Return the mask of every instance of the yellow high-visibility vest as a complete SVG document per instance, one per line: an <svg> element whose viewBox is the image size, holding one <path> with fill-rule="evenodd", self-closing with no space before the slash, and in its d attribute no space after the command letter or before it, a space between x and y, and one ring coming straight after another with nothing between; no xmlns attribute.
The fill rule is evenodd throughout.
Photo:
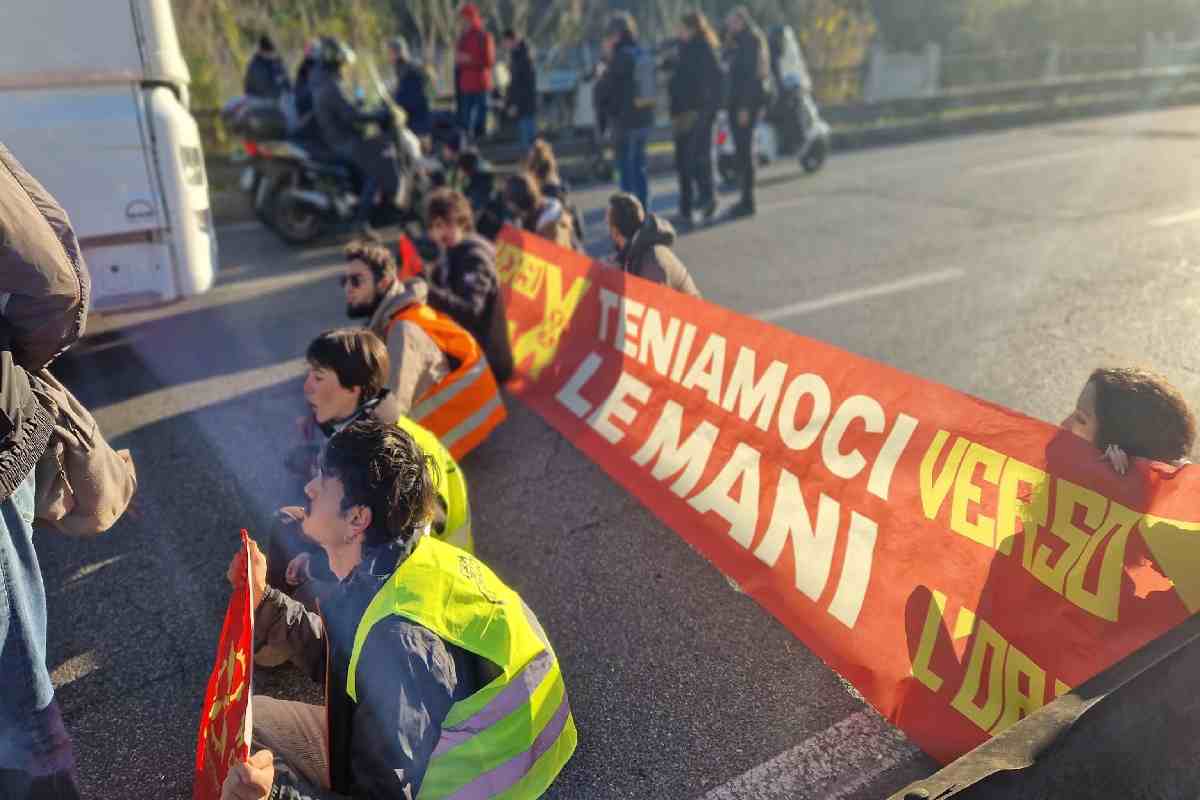
<svg viewBox="0 0 1200 800"><path fill-rule="evenodd" d="M366 638L376 623L396 614L427 628L442 638L496 665L502 674L468 697L450 707L419 792L418 800L484 800L491 798L534 800L547 790L576 749L577 735L558 661L536 618L517 594L472 555L425 535L371 601L357 628L347 676L347 694L357 702L356 669Z"/></svg>
<svg viewBox="0 0 1200 800"><path fill-rule="evenodd" d="M396 423L411 436L419 447L432 459L438 468L437 493L445 507L445 527L441 532L434 530L435 537L474 554L473 539L471 529L471 516L465 475L453 457L437 437L429 430L410 418L402 415Z"/></svg>

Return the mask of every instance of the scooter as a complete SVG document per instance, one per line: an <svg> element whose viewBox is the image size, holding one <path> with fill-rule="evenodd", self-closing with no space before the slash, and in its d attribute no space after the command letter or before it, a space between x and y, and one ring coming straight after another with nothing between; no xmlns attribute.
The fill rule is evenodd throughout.
<svg viewBox="0 0 1200 800"><path fill-rule="evenodd" d="M803 169L810 174L819 171L824 165L832 149L832 127L821 117L819 109L810 94L804 95L801 111L804 121L804 137L798 151L798 159Z"/></svg>

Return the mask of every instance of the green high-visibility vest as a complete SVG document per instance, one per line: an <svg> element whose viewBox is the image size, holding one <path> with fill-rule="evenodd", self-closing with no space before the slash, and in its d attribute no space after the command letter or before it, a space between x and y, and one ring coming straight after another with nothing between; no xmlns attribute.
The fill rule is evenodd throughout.
<svg viewBox="0 0 1200 800"><path fill-rule="evenodd" d="M411 436L419 447L434 461L438 468L439 478L436 483L437 493L446 508L445 528L440 532L434 531L436 537L470 553L474 552L471 524L471 517L465 476L460 467L436 435L407 416L401 415L396 423Z"/></svg>
<svg viewBox="0 0 1200 800"><path fill-rule="evenodd" d="M362 648L373 625L395 614L430 629L438 636L496 665L501 675L449 709L418 795L418 800L534 800L547 790L575 750L578 738L557 659L538 622L517 594L472 555L425 535L371 601L357 628L347 676L347 694L357 702L356 671Z"/></svg>

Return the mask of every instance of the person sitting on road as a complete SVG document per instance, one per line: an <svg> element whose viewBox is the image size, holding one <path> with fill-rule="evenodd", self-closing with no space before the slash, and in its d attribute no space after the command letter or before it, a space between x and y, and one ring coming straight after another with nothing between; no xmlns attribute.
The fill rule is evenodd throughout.
<svg viewBox="0 0 1200 800"><path fill-rule="evenodd" d="M496 190L495 174L491 165L482 156L476 147L466 147L460 154L458 160L458 172L461 183L461 191L470 204L475 217L475 229L479 234L492 241L497 237L505 219L505 212L502 200Z"/></svg>
<svg viewBox="0 0 1200 800"><path fill-rule="evenodd" d="M255 646L285 647L292 661L326 690L326 707L254 695L252 753L246 762L232 765L221 797L285 798L478 796L539 797L550 787L575 750L577 737L559 664L539 622L521 598L475 557L427 535L435 478L425 455L405 431L373 420L359 420L334 433L321 454L319 474L304 488L309 504L295 524L303 535L321 547L338 582L316 615L265 582L270 565L256 543L250 543ZM237 591L247 588L247 555L242 547L232 560L226 577Z"/></svg>
<svg viewBox="0 0 1200 800"><path fill-rule="evenodd" d="M652 213L646 213L638 199L629 193L617 193L610 197L607 216L611 239L616 249L616 261L622 270L642 278L665 285L676 291L696 297L701 296L687 269L671 249L677 236L669 222Z"/></svg>
<svg viewBox="0 0 1200 800"><path fill-rule="evenodd" d="M504 191L504 202L520 228L538 235L566 249L582 249L575 239L571 215L558 200L543 196L534 177L529 172L523 172L507 178Z"/></svg>
<svg viewBox="0 0 1200 800"><path fill-rule="evenodd" d="M426 224L430 235L440 248L439 258L429 271L429 305L448 315L473 335L483 348L496 379L502 384L510 378L513 370L513 358L508 337L506 312L495 264L495 250L491 243L475 233L472 211L466 198L459 192L443 189L434 192L427 201Z"/></svg>
<svg viewBox="0 0 1200 800"><path fill-rule="evenodd" d="M324 332L311 342L306 353L308 372L302 389L311 413L305 417L306 446L310 448L312 468L305 477L313 476L320 448L333 434L356 421L369 418L403 427L439 469L431 524L434 537L474 553L466 481L461 469L436 436L407 416L397 413L386 385L391 366L385 344L372 331L356 328L344 328ZM295 508L285 508L280 511L284 524L269 542L268 557L274 571L267 576L269 584L299 599L311 610L316 610L316 599L327 594L331 578L316 546L301 537L289 536L296 526L287 524L300 518Z"/></svg>
<svg viewBox="0 0 1200 800"><path fill-rule="evenodd" d="M355 168L362 185L352 226L369 237L375 236L368 222L379 197L388 205L399 189L400 169L395 143L384 136L366 137L362 129L370 123L387 124L391 121L391 112L385 107L372 111L362 110L348 97L342 83L342 71L345 65L354 61L354 53L334 38L325 37L319 49L322 79L315 88L314 101L316 119L325 144L341 159Z"/></svg>
<svg viewBox="0 0 1200 800"><path fill-rule="evenodd" d="M1181 393L1164 378L1152 372L1136 368L1101 368L1095 370L1084 385L1074 411L1060 424L1063 429L1084 439L1103 452L1118 473L1126 474L1129 457L1137 457L1174 465L1186 464L1196 440L1196 421Z"/></svg>
<svg viewBox="0 0 1200 800"><path fill-rule="evenodd" d="M583 224L583 217L579 210L569 199L570 188L567 182L561 177L556 156L550 143L539 136L530 149L523 163L523 168L533 176L542 195L560 202L570 215L576 242L581 243L587 241Z"/></svg>
<svg viewBox="0 0 1200 800"><path fill-rule="evenodd" d="M427 305L429 287L422 277L399 281L393 256L384 246L356 241L346 247L347 264L342 278L347 304L347 314L353 319L367 319L366 327L386 343L391 367L387 384L388 402L396 415L406 414L431 430L457 459L481 443L506 417L505 408L485 353L472 335L451 318Z"/></svg>

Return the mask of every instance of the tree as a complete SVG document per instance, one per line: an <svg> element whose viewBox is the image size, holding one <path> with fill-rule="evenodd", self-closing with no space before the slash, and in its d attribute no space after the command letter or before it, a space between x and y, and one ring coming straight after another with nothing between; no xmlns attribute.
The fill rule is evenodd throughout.
<svg viewBox="0 0 1200 800"><path fill-rule="evenodd" d="M966 18L967 0L870 0L870 6L880 33L887 44L892 50L917 52L930 42L948 44L953 34L960 29Z"/></svg>

